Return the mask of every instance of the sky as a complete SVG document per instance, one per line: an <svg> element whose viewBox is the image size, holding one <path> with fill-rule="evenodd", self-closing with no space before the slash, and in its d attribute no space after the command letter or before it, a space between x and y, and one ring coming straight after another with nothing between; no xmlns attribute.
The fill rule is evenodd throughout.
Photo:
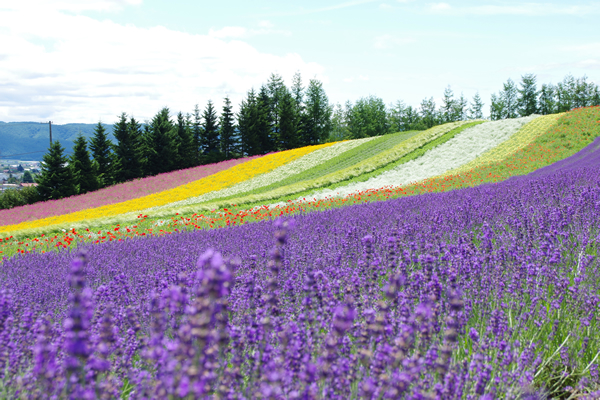
<svg viewBox="0 0 600 400"><path fill-rule="evenodd" d="M568 74L600 84L600 1L543 1L539 2L470 0L436 2L413 0L302 0L204 1L198 0L20 0L0 2L0 122L52 120L54 124L76 123L114 123L122 112L141 121L150 120L163 107L169 107L171 114L192 112L196 103L202 111L210 99L221 112L224 97L229 95L235 112L250 88L258 89L273 73L281 75L289 87L295 72L299 71L306 86L311 78L321 81L331 104L350 102L372 95L382 98L389 105L400 101L417 107L424 98L433 97L439 106L445 88L449 86L458 97L461 93L470 101L477 91L484 101L484 113L489 113L490 94L500 91L507 78L519 83L523 74L534 73L540 83L558 83Z"/></svg>

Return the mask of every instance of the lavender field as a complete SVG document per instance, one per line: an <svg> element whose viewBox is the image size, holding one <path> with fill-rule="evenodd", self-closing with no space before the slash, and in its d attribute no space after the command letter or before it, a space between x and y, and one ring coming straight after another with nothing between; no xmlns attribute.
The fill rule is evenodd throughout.
<svg viewBox="0 0 600 400"><path fill-rule="evenodd" d="M0 398L113 398L330 399L491 399L600 398L599 356L600 288L598 253L600 201L600 143L599 139L570 158L529 175L472 188L318 212L288 219L215 230L81 246L77 252L18 255L3 262L0 269Z"/></svg>

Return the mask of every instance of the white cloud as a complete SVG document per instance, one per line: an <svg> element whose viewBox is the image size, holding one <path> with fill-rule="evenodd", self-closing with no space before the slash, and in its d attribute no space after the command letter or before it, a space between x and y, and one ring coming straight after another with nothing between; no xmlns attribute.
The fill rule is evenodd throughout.
<svg viewBox="0 0 600 400"><path fill-rule="evenodd" d="M212 27L209 31L209 36L217 38L239 38L247 36L248 32L246 28L242 27L225 27L218 30L213 30Z"/></svg>
<svg viewBox="0 0 600 400"><path fill-rule="evenodd" d="M409 37L399 37L388 34L384 34L375 38L374 43L374 47L378 49L390 49L399 46L414 43L416 39Z"/></svg>
<svg viewBox="0 0 600 400"><path fill-rule="evenodd" d="M394 8L390 5L386 3L381 3L379 6L380 9L391 9Z"/></svg>
<svg viewBox="0 0 600 400"><path fill-rule="evenodd" d="M118 114L124 111L140 120L150 119L162 106L168 106L172 112L190 112L197 103L202 109L210 98L220 109L223 96L229 95L235 108L251 87L257 88L266 81L272 72L280 73L289 85L293 74L299 70L306 78L315 76L323 82L328 83L323 67L317 63L304 61L298 54L292 53L281 56L261 52L238 38L253 31L229 26L206 35L194 35L161 27L141 28L131 25L122 25L106 20L100 21L81 15L70 15L56 9L33 12L14 8L3 12L0 29L0 121L44 120L51 119L57 123L80 122L114 122ZM125 1L90 1L96 6L121 5Z"/></svg>

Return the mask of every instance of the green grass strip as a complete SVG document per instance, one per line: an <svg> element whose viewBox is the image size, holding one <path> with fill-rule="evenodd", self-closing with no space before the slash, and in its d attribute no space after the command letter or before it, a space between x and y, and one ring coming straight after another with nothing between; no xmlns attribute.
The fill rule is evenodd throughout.
<svg viewBox="0 0 600 400"><path fill-rule="evenodd" d="M229 200L243 198L247 196L259 193L266 192L290 185L319 178L336 172L352 166L391 148L421 132L419 131L409 131L380 136L373 140L362 144L339 155L321 164L300 172L281 181L275 182L267 186L260 187L253 190L212 200L210 202Z"/></svg>
<svg viewBox="0 0 600 400"><path fill-rule="evenodd" d="M293 197L301 197L323 188L330 188L345 185L367 176L366 179L379 174L400 164L420 156L430 149L443 143L462 131L457 129L476 125L485 121L461 121L434 127L429 130L420 132L401 142L395 146L349 167L312 180L299 182L286 186L282 186L270 191L263 191L242 197L237 197L229 199L222 199L205 203L184 207L168 209L163 209L167 214L160 213L159 215L171 215L176 212L184 213L192 210L201 211L217 209L235 204L248 206L257 205L263 205L265 201L274 202L285 201ZM414 152L413 156L409 155Z"/></svg>

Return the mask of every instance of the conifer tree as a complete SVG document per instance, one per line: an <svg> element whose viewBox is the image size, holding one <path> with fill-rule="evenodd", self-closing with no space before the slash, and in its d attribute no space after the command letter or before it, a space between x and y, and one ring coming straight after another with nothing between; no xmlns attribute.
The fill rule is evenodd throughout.
<svg viewBox="0 0 600 400"><path fill-rule="evenodd" d="M183 115L180 111L177 116L177 122L175 140L177 152L175 163L175 169L183 169L192 167L195 163L194 144L192 129L191 123Z"/></svg>
<svg viewBox="0 0 600 400"><path fill-rule="evenodd" d="M254 116L256 123L255 127L260 149L260 154L268 153L276 150L276 142L278 135L274 127L275 123L274 121L279 119L279 117L274 117L272 110L272 100L269 94L269 89L263 85L261 87L256 100L256 107L254 110L255 114Z"/></svg>
<svg viewBox="0 0 600 400"><path fill-rule="evenodd" d="M454 101L454 105L452 111L452 119L453 121L457 121L466 120L467 118L467 111L468 113L467 106L468 102L467 101L462 92L461 95L458 99Z"/></svg>
<svg viewBox="0 0 600 400"><path fill-rule="evenodd" d="M155 175L173 170L174 165L177 154L177 150L175 146L174 133L174 126L170 119L169 110L167 107L163 107L154 117L150 124L146 143L147 149L147 171L149 175Z"/></svg>
<svg viewBox="0 0 600 400"><path fill-rule="evenodd" d="M539 94L538 107L540 114L545 115L552 114L556 112L556 104L554 96L555 90L553 84L542 84Z"/></svg>
<svg viewBox="0 0 600 400"><path fill-rule="evenodd" d="M194 121L192 125L192 131L195 161L195 165L200 165L202 162L202 156L204 153L203 140L202 142L203 134L202 119L200 111L197 103L195 106L193 115Z"/></svg>
<svg viewBox="0 0 600 400"><path fill-rule="evenodd" d="M267 84L268 96L269 96L270 118L270 123L272 131L272 140L274 144L279 143L279 139L281 119L281 111L283 98L285 94L286 88L283 79L280 75L272 73Z"/></svg>
<svg viewBox="0 0 600 400"><path fill-rule="evenodd" d="M297 126L298 146L304 146L307 144L303 142L303 133L304 126L306 122L306 110L304 102L305 93L305 89L303 85L301 76L300 72L296 72L293 77L292 82L292 86L290 90L295 102L295 111L297 118ZM332 114L333 112L333 106L332 108Z"/></svg>
<svg viewBox="0 0 600 400"><path fill-rule="evenodd" d="M444 91L443 98L442 97L441 115L443 122L451 122L455 121L455 115L454 111L455 103L453 91L449 85Z"/></svg>
<svg viewBox="0 0 600 400"><path fill-rule="evenodd" d="M242 155L249 156L260 154L260 142L257 134L256 123L257 125L256 117L257 99L253 88L247 93L247 99L242 100L239 111L237 115L240 138L240 150Z"/></svg>
<svg viewBox="0 0 600 400"><path fill-rule="evenodd" d="M98 189L98 184L88 150L87 149L87 141L80 133L74 142L73 151L71 157L69 166L71 170L76 193L81 194L96 190Z"/></svg>
<svg viewBox="0 0 600 400"><path fill-rule="evenodd" d="M521 87L518 91L518 101L517 99L518 107L518 111L519 115L524 116L528 116L534 114L538 112L538 106L537 102L538 94L536 80L536 76L533 74L527 74L522 77L521 84L520 82Z"/></svg>
<svg viewBox="0 0 600 400"><path fill-rule="evenodd" d="M231 102L228 96L225 96L224 103L222 113L221 113L219 125L220 131L219 130L221 152L225 160L233 158L238 154L238 139L235 134L234 115L232 112Z"/></svg>
<svg viewBox="0 0 600 400"><path fill-rule="evenodd" d="M292 94L286 89L280 101L281 102L280 111L280 127L278 149L285 150L293 149L299 147L298 132L299 118L298 118L296 102Z"/></svg>
<svg viewBox="0 0 600 400"><path fill-rule="evenodd" d="M203 113L203 139L204 157L207 163L211 163L220 161L219 131L217 115L213 104L210 99Z"/></svg>
<svg viewBox="0 0 600 400"><path fill-rule="evenodd" d="M331 116L332 112L332 108L329 104L328 98L322 86L321 82L315 79L311 79L308 86L305 94L306 118L304 122L303 130L304 144L317 144L325 142L332 129Z"/></svg>
<svg viewBox="0 0 600 400"><path fill-rule="evenodd" d="M58 199L76 194L76 189L74 183L71 169L68 165L68 160L64 153L64 149L58 140L54 140L47 153L43 157L43 162L41 166L41 172L37 178L37 191L42 201Z"/></svg>
<svg viewBox="0 0 600 400"><path fill-rule="evenodd" d="M490 115L490 120L499 120L505 118L506 113L504 100L501 95L500 97L493 92L491 96Z"/></svg>
<svg viewBox="0 0 600 400"><path fill-rule="evenodd" d="M483 105L484 105L479 94L479 92L476 92L471 103L471 105L469 109L469 117L472 119L482 119L483 117Z"/></svg>
<svg viewBox="0 0 600 400"><path fill-rule="evenodd" d="M501 118L515 118L519 115L517 114L518 110L518 90L513 80L509 79L503 85L503 90L500 94L500 97L504 106L504 113Z"/></svg>
<svg viewBox="0 0 600 400"><path fill-rule="evenodd" d="M126 113L121 113L119 120L114 126L113 134L117 142L114 148L114 156L115 160L114 175L116 183L128 181L138 178L142 176L142 168L140 143L141 137L141 126L132 116L128 123Z"/></svg>
<svg viewBox="0 0 600 400"><path fill-rule="evenodd" d="M429 98L430 99L425 99L421 102L420 107L421 120L425 127L425 129L429 129L437 124L439 119L442 119L438 115L436 109L436 105L433 97Z"/></svg>
<svg viewBox="0 0 600 400"><path fill-rule="evenodd" d="M30 171L26 170L25 170L22 178L22 182L25 183L33 183L33 176L32 176Z"/></svg>
<svg viewBox="0 0 600 400"><path fill-rule="evenodd" d="M131 141L131 149L132 147L129 169L131 172L131 179L143 177L143 140L142 125L132 116L128 123L129 136Z"/></svg>
<svg viewBox="0 0 600 400"><path fill-rule="evenodd" d="M94 135L91 139L90 144L90 148L93 159L94 168L99 188L105 187L114 184L113 173L113 161L112 144L107 135L104 126L99 121L94 130Z"/></svg>

